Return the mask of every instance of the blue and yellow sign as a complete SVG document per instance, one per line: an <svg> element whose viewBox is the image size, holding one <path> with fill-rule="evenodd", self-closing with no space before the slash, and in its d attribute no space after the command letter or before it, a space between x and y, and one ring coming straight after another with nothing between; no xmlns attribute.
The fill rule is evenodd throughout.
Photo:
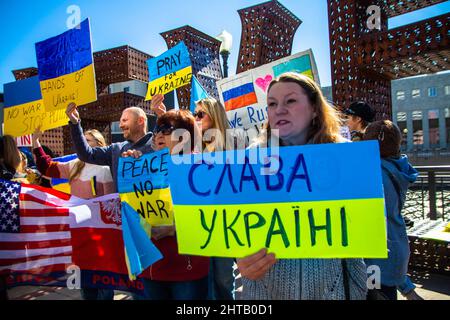
<svg viewBox="0 0 450 320"><path fill-rule="evenodd" d="M192 155L182 162L173 157L169 167L169 177L172 194L179 252L183 254L240 258L252 254L266 247L279 258L387 258L387 247L381 167L377 142L351 143L282 147L278 153L268 149L253 149L244 151L238 156L232 151L215 154L215 162L203 159L204 155ZM219 165L217 158L222 160Z"/></svg>
<svg viewBox="0 0 450 320"><path fill-rule="evenodd" d="M151 100L155 94L165 94L183 86L190 84L192 77L192 69L189 52L184 42L181 42L161 55L157 57L148 60L149 74L150 80L146 97L146 100Z"/></svg>
<svg viewBox="0 0 450 320"><path fill-rule="evenodd" d="M168 149L163 150L149 154L144 155L138 159L130 158L120 158L118 169L118 188L122 202L126 202L144 219L152 226L169 226L173 225L173 207L168 178L168 170L167 168L170 155Z"/></svg>
<svg viewBox="0 0 450 320"><path fill-rule="evenodd" d="M30 78L9 83L4 85L4 133L15 137L19 137L34 133L37 127L43 131L63 126L69 122L64 110L45 111L44 104L41 93L38 76Z"/></svg>
<svg viewBox="0 0 450 320"><path fill-rule="evenodd" d="M60 109L65 109L69 103L73 102L79 105L84 105L97 100L96 85L95 79L89 19L85 19L80 25L57 36L38 43L36 43L36 49L40 86L46 111L52 111Z"/></svg>

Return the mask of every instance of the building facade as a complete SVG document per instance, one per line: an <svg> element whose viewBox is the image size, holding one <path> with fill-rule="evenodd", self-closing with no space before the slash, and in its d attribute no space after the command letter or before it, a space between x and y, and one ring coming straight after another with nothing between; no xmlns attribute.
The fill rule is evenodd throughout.
<svg viewBox="0 0 450 320"><path fill-rule="evenodd" d="M403 133L402 146L402 151L410 155L414 162L422 164L432 164L450 162L450 72L438 74L421 76L392 81L392 92L393 120L399 127Z"/></svg>

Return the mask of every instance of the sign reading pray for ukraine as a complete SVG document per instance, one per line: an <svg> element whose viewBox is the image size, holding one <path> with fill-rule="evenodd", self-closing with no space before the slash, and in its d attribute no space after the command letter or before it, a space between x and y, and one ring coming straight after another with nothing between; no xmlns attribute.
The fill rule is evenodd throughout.
<svg viewBox="0 0 450 320"><path fill-rule="evenodd" d="M161 55L157 57L147 60L148 65L150 81L148 85L148 89L146 97L146 100L151 100L156 94L165 94L174 90L180 87L182 87L191 83L192 75L192 67L189 52L184 42L181 42Z"/></svg>
<svg viewBox="0 0 450 320"><path fill-rule="evenodd" d="M146 154L137 159L131 158L119 158L118 175L118 188L122 202L126 202L145 220L152 226L156 226L173 225L173 207L168 178L168 163L170 155L168 149L164 149L150 154Z"/></svg>
<svg viewBox="0 0 450 320"><path fill-rule="evenodd" d="M30 78L9 83L4 85L4 133L16 137L20 137L34 133L37 127L43 131L63 126L69 122L64 110L60 110L46 111L44 107L44 102L42 98L38 75Z"/></svg>
<svg viewBox="0 0 450 320"><path fill-rule="evenodd" d="M36 51L40 86L46 111L54 111L60 109L65 109L69 103L73 102L79 105L84 105L97 100L95 76L93 61L91 38L89 19L86 19L79 25L55 37L36 43Z"/></svg>
<svg viewBox="0 0 450 320"><path fill-rule="evenodd" d="M267 121L267 111L266 96L268 87L272 80L286 72L295 72L306 75L312 79L319 83L319 79L317 69L312 51L307 50L256 68L218 81L217 85L220 99L226 110L229 123L232 128L240 128L247 129L260 126Z"/></svg>
<svg viewBox="0 0 450 320"><path fill-rule="evenodd" d="M174 203L175 221L179 251L183 254L240 258L253 254L263 248L275 253L277 258L387 258L387 247L383 192L378 144L374 142L363 142L289 147L282 147L277 154L270 154L268 149L253 149L242 151L241 161L237 163L235 154L230 150L215 157L216 161L210 163L199 155L190 155L191 164L180 163L173 158L169 166L171 191ZM217 159L222 159L224 164L217 164ZM262 161L252 161L259 157Z"/></svg>

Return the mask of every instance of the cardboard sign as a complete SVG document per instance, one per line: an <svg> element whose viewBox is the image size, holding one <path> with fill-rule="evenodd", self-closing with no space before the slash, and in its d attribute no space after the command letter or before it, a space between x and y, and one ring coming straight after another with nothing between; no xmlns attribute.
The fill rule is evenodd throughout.
<svg viewBox="0 0 450 320"><path fill-rule="evenodd" d="M174 203L175 219L179 252L183 254L240 258L253 254L265 247L279 258L387 258L387 242L380 158L377 142L369 142L303 146L299 147L281 147L278 155L270 155L252 165L252 149L245 151L245 161L241 164L231 164L234 156L232 151L222 153L224 164L214 164L198 159L200 155L191 155L191 164L175 164L173 157L169 166L171 191ZM276 166L270 167L275 162Z"/></svg>
<svg viewBox="0 0 450 320"><path fill-rule="evenodd" d="M188 50L186 46L182 41L180 43L156 58L149 59L148 62L150 80L146 97L146 101L152 99L155 94L165 94L183 86L190 84L192 77L192 68Z"/></svg>
<svg viewBox="0 0 450 320"><path fill-rule="evenodd" d="M19 137L34 133L36 128L40 127L42 131L48 130L67 125L69 120L63 109L52 111L46 111L44 107L44 103L42 98L38 76L9 83L4 85L4 106L3 110L4 114L4 134L10 135L15 137Z"/></svg>
<svg viewBox="0 0 450 320"><path fill-rule="evenodd" d="M268 87L271 81L286 72L295 72L306 75L319 83L319 79L317 69L312 51L308 50L276 61L222 80L218 81L217 84L220 100L225 107L231 128L241 128L248 129L254 127L260 127L263 123L267 121L267 109L266 96Z"/></svg>
<svg viewBox="0 0 450 320"><path fill-rule="evenodd" d="M167 167L169 159L169 153L168 148L160 151L144 155L138 159L131 158L120 158L118 170L118 188L122 202L126 202L152 226L164 226L173 225L173 207L168 178L168 171Z"/></svg>
<svg viewBox="0 0 450 320"><path fill-rule="evenodd" d="M35 44L37 57L40 86L46 111L53 111L66 108L69 103L73 102L80 106L97 100L95 76L91 39L89 19L85 19L80 25L57 36Z"/></svg>

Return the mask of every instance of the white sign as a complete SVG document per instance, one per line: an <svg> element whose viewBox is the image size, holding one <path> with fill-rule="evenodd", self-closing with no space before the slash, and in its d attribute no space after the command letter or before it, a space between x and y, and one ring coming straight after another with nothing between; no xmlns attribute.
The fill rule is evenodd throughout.
<svg viewBox="0 0 450 320"><path fill-rule="evenodd" d="M260 127L267 119L266 91L270 83L273 79L286 72L297 72L308 76L320 84L317 68L312 51L307 50L242 73L218 81L217 85L220 99L226 110L229 122L232 128L242 128L247 129L255 127Z"/></svg>
<svg viewBox="0 0 450 320"><path fill-rule="evenodd" d="M20 147L32 147L32 135L25 135L27 136L18 137L16 138L17 146Z"/></svg>

